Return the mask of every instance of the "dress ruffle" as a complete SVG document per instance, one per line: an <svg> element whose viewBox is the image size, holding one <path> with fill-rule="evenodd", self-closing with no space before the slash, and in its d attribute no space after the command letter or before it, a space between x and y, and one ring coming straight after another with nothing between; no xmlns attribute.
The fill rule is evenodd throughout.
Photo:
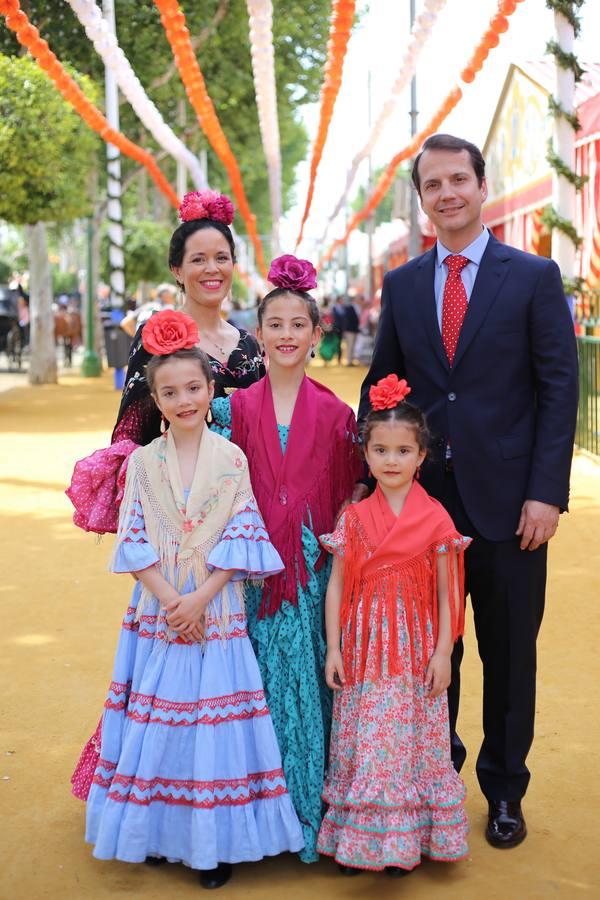
<svg viewBox="0 0 600 900"><path fill-rule="evenodd" d="M320 552L316 536L305 526L302 535L304 556L310 576L306 588L299 587L297 607L285 602L275 615L257 618L262 595L260 588L248 586L246 601L251 639L257 655L268 703L280 748L289 792L302 826L305 848L299 855L303 862L310 863L318 860L316 842L324 811L321 797L329 742L332 697L323 677L326 646L323 634L323 601L330 569L329 561L317 573L314 568Z"/></svg>
<svg viewBox="0 0 600 900"><path fill-rule="evenodd" d="M251 861L288 850L297 852L303 845L301 829L288 794L279 753L257 665L247 634L245 616L236 605L235 592L229 592L230 613L226 634L222 634L218 603L206 623L205 646L169 639L166 621L155 598L137 622L135 614L140 592L137 584L123 624L103 718L101 751L87 803L86 840L94 844L95 858L139 862L154 854L200 869L214 868L219 862Z"/></svg>
<svg viewBox="0 0 600 900"><path fill-rule="evenodd" d="M208 556L207 567L210 571L217 569L227 570L232 569L237 570L232 581L245 579L259 581L282 570L283 564L279 554L271 542L255 503L250 503L246 508L232 518L223 532L221 539Z"/></svg>
<svg viewBox="0 0 600 900"><path fill-rule="evenodd" d="M128 439L123 439L106 448L98 450L75 464L70 486L65 492L75 507L73 518L74 524L86 531L90 531L101 534L117 532L120 502L123 496L127 463L130 455L139 445Z"/></svg>
<svg viewBox="0 0 600 900"><path fill-rule="evenodd" d="M128 518L122 537L117 538L114 555L109 569L115 573L123 573L140 571L153 565L160 561L159 555L149 542L145 528L140 498L133 498Z"/></svg>

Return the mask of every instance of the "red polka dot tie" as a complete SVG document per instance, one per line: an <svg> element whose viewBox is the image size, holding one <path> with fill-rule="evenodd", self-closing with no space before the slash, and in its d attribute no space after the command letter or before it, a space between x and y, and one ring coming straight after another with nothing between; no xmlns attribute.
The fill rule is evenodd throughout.
<svg viewBox="0 0 600 900"><path fill-rule="evenodd" d="M442 312L442 339L450 365L452 366L460 332L467 309L468 304L466 291L461 276L462 269L470 262L466 257L459 255L448 255L444 261L448 268L448 273L444 288Z"/></svg>

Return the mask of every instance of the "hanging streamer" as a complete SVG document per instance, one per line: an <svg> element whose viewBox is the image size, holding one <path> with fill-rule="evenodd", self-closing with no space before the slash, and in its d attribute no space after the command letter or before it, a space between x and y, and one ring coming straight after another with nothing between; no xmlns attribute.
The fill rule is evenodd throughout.
<svg viewBox="0 0 600 900"><path fill-rule="evenodd" d="M280 141L277 106L274 54L272 31L272 19L273 13L271 0L246 0L249 18L252 65L259 122L263 147L267 165L272 223L272 257L279 255L279 226L282 209L282 187Z"/></svg>
<svg viewBox="0 0 600 900"><path fill-rule="evenodd" d="M111 69L119 87L144 125L161 147L188 169L196 189L204 189L208 187L203 171L198 159L179 139L166 123L155 105L148 96L119 45L115 35L111 32L95 0L67 0L107 68Z"/></svg>
<svg viewBox="0 0 600 900"><path fill-rule="evenodd" d="M52 80L65 99L89 126L99 134L105 142L113 144L125 155L133 159L145 167L162 193L166 196L176 209L179 204L177 195L159 168L153 157L142 148L111 127L105 117L88 99L75 81L64 68L45 40L41 38L37 29L30 22L27 16L20 8L19 0L0 0L0 11L5 17L6 26L15 32L17 39L31 54Z"/></svg>
<svg viewBox="0 0 600 900"><path fill-rule="evenodd" d="M189 99L196 113L200 125L213 149L225 167L236 202L254 248L258 267L261 273L266 278L266 270L261 243L257 234L255 217L251 211L246 197L238 164L220 124L211 99L207 92L203 76L192 46L184 14L176 0L153 0L161 14L161 21L173 52L173 56Z"/></svg>
<svg viewBox="0 0 600 900"><path fill-rule="evenodd" d="M355 0L333 0L329 36L327 61L325 67L325 76L321 94L321 105L318 129L311 160L309 185L306 202L299 233L296 243L296 249L302 240L304 227L308 217L313 197L317 172L325 144L336 100L341 86L343 67L355 11Z"/></svg>
<svg viewBox="0 0 600 900"><path fill-rule="evenodd" d="M439 13L446 4L446 0L425 0L424 6L425 11L416 17L409 41L396 79L391 90L391 95L384 105L372 128L366 143L353 159L348 173L345 187L332 214L328 220L326 229L321 239L321 243L325 242L329 228L342 209L362 161L369 156L380 137L386 123L395 110L401 93L414 75L420 54L427 41L436 22Z"/></svg>
<svg viewBox="0 0 600 900"><path fill-rule="evenodd" d="M335 251L346 243L351 233L366 219L371 215L384 198L392 184L398 167L401 162L415 156L428 136L437 132L440 126L464 95L460 86L455 86L446 97L426 127L419 132L389 163L364 206L352 217L342 238L335 241L319 262L319 269L334 256ZM467 64L459 76L464 83L470 84L481 69L491 49L498 45L500 35L508 30L509 24L507 17L511 15L522 0L499 0L496 13L490 20L488 29L483 34Z"/></svg>

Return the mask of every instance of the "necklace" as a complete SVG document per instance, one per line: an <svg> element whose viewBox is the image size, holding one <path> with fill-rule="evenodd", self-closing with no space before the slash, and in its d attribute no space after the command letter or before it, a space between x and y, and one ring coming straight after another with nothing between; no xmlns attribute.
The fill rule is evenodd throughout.
<svg viewBox="0 0 600 900"><path fill-rule="evenodd" d="M225 357L227 356L225 349L213 339L204 331L204 337L209 340L210 343L219 350L222 356Z"/></svg>

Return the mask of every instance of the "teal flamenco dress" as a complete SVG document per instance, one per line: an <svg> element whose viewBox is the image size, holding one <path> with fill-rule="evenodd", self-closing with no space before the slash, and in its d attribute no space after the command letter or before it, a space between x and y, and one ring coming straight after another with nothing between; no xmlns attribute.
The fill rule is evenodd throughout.
<svg viewBox="0 0 600 900"><path fill-rule="evenodd" d="M268 705L279 744L289 793L302 826L305 848L300 853L301 860L307 863L318 861L316 842L324 811L321 797L328 754L333 699L323 677L326 651L324 635L324 599L331 566L330 557L317 572L315 567L320 555L320 546L317 538L307 525L302 525L302 550L309 577L305 589L298 583L298 601L296 606L285 600L275 615L258 618L263 587L248 583L246 590L246 608L250 637L258 660ZM214 420L211 427L229 440L231 433L231 410L229 397L213 400L212 408ZM290 426L277 425L283 454L286 449Z"/></svg>

